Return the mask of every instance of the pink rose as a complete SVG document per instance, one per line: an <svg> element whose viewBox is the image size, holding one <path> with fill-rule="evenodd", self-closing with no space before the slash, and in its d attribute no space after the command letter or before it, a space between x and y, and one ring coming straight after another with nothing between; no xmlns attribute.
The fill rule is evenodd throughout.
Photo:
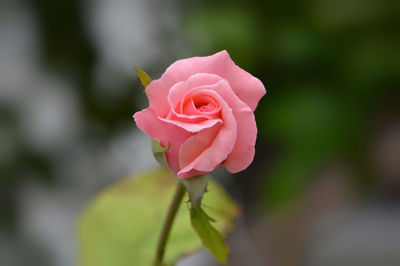
<svg viewBox="0 0 400 266"><path fill-rule="evenodd" d="M167 147L170 143L171 147L166 153L167 164L181 178L187 178L211 172L223 164L229 172L236 173L248 167L254 157L257 132L254 111L259 101L266 91L261 81L235 65L226 51L222 51L211 56L203 57L196 57L180 60L172 64L160 78L151 82L146 88L145 92L149 100L149 107L133 115L138 127L152 137L159 140L162 146Z"/></svg>

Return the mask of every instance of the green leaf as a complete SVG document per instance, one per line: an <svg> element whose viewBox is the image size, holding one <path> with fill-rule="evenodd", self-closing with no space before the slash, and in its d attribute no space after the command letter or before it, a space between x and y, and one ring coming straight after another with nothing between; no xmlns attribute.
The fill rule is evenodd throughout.
<svg viewBox="0 0 400 266"><path fill-rule="evenodd" d="M136 72L143 86L146 88L148 84L152 81L148 74L142 70L138 68L135 65L134 67Z"/></svg>
<svg viewBox="0 0 400 266"><path fill-rule="evenodd" d="M202 176L191 177L193 178L182 179L181 181L185 187L189 195L190 200L193 205L195 206L199 206L201 202L203 196L206 191L208 182L208 176L206 175L200 175Z"/></svg>
<svg viewBox="0 0 400 266"><path fill-rule="evenodd" d="M224 239L226 237L216 230L210 223L210 221L215 221L210 217L199 207L192 207L190 211L191 217L191 223L193 227L196 231L198 235L201 239L204 246L206 246L215 258L220 262L225 264L229 251L226 245Z"/></svg>
<svg viewBox="0 0 400 266"><path fill-rule="evenodd" d="M160 141L157 139L152 139L151 142L151 147L154 157L160 165L161 165L166 168L169 168L167 163L166 161L165 152L166 152L171 148L171 144L167 145L169 146L165 148L161 146Z"/></svg>
<svg viewBox="0 0 400 266"><path fill-rule="evenodd" d="M130 177L122 180L113 186L107 189L95 198L82 213L78 225L79 255L79 266L112 266L151 265L161 228L164 219L178 180L175 175L166 169L159 169ZM175 219L167 245L164 264L170 265L182 256L195 252L203 247L202 243L190 223L190 214L186 197L180 208ZM224 189L209 177L208 191L204 197L202 203L203 208L217 221L214 225L216 230L227 233L233 230L234 218L238 216L240 211L238 207Z"/></svg>

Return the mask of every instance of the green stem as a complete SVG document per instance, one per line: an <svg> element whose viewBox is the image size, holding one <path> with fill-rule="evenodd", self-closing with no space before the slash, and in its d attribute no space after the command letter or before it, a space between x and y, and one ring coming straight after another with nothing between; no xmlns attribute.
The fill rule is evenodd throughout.
<svg viewBox="0 0 400 266"><path fill-rule="evenodd" d="M165 254L166 245L173 223L175 217L183 198L185 193L185 189L181 182L178 181L174 195L171 203L168 210L167 215L165 219L163 224L161 233L159 237L155 257L153 262L153 266L160 266L163 260L164 252Z"/></svg>

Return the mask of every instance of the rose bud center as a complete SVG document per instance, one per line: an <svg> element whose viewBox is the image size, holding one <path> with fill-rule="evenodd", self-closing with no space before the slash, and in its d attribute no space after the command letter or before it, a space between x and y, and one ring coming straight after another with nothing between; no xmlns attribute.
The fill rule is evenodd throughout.
<svg viewBox="0 0 400 266"><path fill-rule="evenodd" d="M216 110L217 108L218 110L218 106L211 97L207 96L198 96L193 99L193 103L196 109L201 112L211 112Z"/></svg>

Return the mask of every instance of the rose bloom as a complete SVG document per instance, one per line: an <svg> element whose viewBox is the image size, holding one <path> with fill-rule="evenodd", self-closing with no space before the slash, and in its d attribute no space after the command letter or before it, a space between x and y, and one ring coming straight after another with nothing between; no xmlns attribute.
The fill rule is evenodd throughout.
<svg viewBox="0 0 400 266"><path fill-rule="evenodd" d="M149 101L149 107L134 114L134 118L139 128L148 134L151 138L158 139L164 148L171 144L171 148L165 153L167 163L171 170L175 172L179 178L188 178L211 172L220 166L225 166L229 172L235 173L247 168L254 158L257 129L254 115L254 111L259 101L266 91L261 81L239 67L232 61L227 51L222 51L213 55L205 57L194 57L177 61L168 67L160 79L154 80L146 87L145 91Z"/></svg>

